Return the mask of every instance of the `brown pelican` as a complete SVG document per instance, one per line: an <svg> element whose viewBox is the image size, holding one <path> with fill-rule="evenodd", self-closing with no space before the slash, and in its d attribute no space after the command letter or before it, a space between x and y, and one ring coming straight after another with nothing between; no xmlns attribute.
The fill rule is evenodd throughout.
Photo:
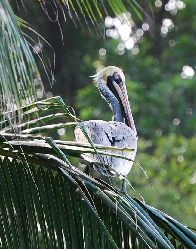
<svg viewBox="0 0 196 249"><path fill-rule="evenodd" d="M105 68L93 77L96 82L101 95L108 103L113 113L113 121L108 122L100 120L92 120L83 122L87 130L90 137L95 144L101 144L107 146L118 146L116 147L135 149L131 152L123 151L116 151L112 153L126 157L132 160L130 161L119 158L104 155L90 154L84 154L82 155L85 161L89 163L95 169L105 175L115 176L114 172L106 169L103 165L108 165L125 178L131 169L136 155L137 147L137 133L128 99L126 87L125 82L125 77L121 69L114 66L110 66ZM83 133L79 126L76 126L75 131L75 135L76 141L88 143L88 141L86 137ZM123 184L123 191L126 192L126 186L124 181Z"/></svg>

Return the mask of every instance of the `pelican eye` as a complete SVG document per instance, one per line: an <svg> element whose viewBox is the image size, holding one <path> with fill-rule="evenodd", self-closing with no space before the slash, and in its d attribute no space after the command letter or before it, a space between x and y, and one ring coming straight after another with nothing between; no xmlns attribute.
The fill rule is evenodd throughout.
<svg viewBox="0 0 196 249"><path fill-rule="evenodd" d="M115 82L118 84L122 82L122 80L119 73L115 72L114 71L113 77Z"/></svg>

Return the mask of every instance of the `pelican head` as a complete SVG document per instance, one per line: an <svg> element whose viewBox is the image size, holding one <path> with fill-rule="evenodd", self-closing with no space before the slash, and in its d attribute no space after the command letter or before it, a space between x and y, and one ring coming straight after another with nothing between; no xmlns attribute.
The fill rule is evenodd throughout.
<svg viewBox="0 0 196 249"><path fill-rule="evenodd" d="M97 85L100 92L102 96L108 103L114 114L113 119L115 121L124 122L136 133L136 129L134 123L128 98L125 82L125 78L124 74L120 68L113 66L108 66L101 71L97 74L94 77L98 84Z"/></svg>

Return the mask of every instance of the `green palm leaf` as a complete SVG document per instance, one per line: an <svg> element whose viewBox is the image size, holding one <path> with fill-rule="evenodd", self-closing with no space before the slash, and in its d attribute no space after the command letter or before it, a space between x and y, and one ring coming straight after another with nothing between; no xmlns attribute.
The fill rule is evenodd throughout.
<svg viewBox="0 0 196 249"><path fill-rule="evenodd" d="M196 237L194 233L167 215L151 207L146 205L142 202L120 193L115 189L103 182L99 182L91 177L86 175L78 170L67 166L66 170L56 167L56 175L50 170L44 170L43 167L37 167L29 165L32 175L29 175L26 167L15 160L4 159L1 164L0 170L1 184L1 208L3 215L2 223L4 232L4 244L14 243L21 248L22 246L40 248L42 243L46 248L65 248L65 243L67 248L93 248L92 245L96 245L97 248L121 248L125 242L127 248L135 248L131 245L129 235L136 244L135 235L139 240L137 246L142 245L146 248L174 248L169 240L164 234L162 230L166 232L168 237L172 237L172 241L179 245L181 244L193 249L196 242ZM16 208L17 216L13 213ZM157 224L161 226L161 230Z"/></svg>
<svg viewBox="0 0 196 249"><path fill-rule="evenodd" d="M43 87L41 82L39 73L31 51L19 27L15 16L7 0L2 0L0 3L0 8L1 12L0 17L0 52L0 59L1 63L0 72L0 83L1 105L1 112L19 109L22 105L26 105L35 101L36 95L34 83L34 79L35 80L39 81L40 86Z"/></svg>

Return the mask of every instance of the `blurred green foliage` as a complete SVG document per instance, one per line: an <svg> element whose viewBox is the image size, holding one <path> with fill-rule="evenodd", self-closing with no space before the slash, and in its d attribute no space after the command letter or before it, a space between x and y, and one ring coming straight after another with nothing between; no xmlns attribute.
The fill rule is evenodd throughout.
<svg viewBox="0 0 196 249"><path fill-rule="evenodd" d="M196 155L195 151L196 137L196 88L195 77L182 77L183 67L187 65L195 70L196 58L196 44L195 39L196 31L195 18L196 6L195 2L187 0L185 8L175 11L166 11L165 6L169 1L162 1L162 7L156 7L154 1L150 0L155 15L154 24L154 35L150 36L147 31L136 45L140 53L134 53L126 48L120 56L118 49L118 44L123 42L119 39L113 39L106 36L104 40L102 36L93 33L93 26L91 32L82 20L83 29L76 28L70 20L64 23L61 14L59 16L63 33L64 46L57 22L50 23L37 4L29 1L25 3L27 12L21 7L19 11L14 0L13 5L15 13L30 23L52 46L56 54L55 75L56 82L51 90L46 84L46 92L50 91L55 95L61 95L67 104L75 108L77 116L83 120L96 119L111 120L112 114L106 103L101 97L98 90L89 76L96 73L96 69L102 66L115 65L123 69L127 79L126 83L132 110L139 137L136 161L148 175L149 181L141 168L135 163L128 177L135 191L128 187L128 194L132 196L138 196L137 192L142 195L146 203L157 208L170 215L185 225L195 227L196 213ZM174 27L164 36L160 34L162 22L165 18L172 20ZM44 42L44 47L51 62L53 53ZM73 140L73 132L67 131L67 137ZM101 48L105 48L106 54L102 56L99 52ZM43 81L48 82L43 72ZM99 23L102 31L103 31L103 23ZM43 67L37 58L38 64ZM29 16L29 10L31 10L31 16Z"/></svg>

